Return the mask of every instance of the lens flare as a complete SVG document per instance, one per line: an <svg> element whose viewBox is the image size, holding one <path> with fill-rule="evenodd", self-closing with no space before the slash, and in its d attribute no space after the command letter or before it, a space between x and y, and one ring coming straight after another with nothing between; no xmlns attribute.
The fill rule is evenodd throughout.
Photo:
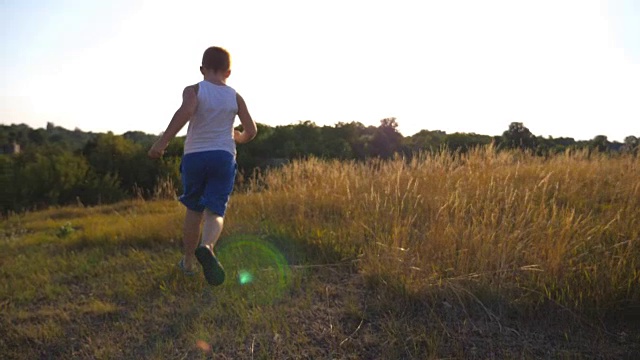
<svg viewBox="0 0 640 360"><path fill-rule="evenodd" d="M247 296L258 302L270 302L282 296L290 283L291 277L289 266L283 254L274 245L258 236L250 235L236 235L222 239L216 252L228 273L236 274L237 284L246 288Z"/></svg>
<svg viewBox="0 0 640 360"><path fill-rule="evenodd" d="M210 344L203 340L199 339L196 342L196 347L203 351L203 352L207 353L211 352L212 348Z"/></svg>
<svg viewBox="0 0 640 360"><path fill-rule="evenodd" d="M252 282L253 278L252 274L249 272L245 270L239 270L238 273L238 282L242 285L248 284Z"/></svg>

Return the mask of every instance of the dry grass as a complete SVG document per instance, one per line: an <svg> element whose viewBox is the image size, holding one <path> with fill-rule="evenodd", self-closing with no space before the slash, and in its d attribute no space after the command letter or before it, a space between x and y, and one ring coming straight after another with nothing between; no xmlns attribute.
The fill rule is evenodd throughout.
<svg viewBox="0 0 640 360"><path fill-rule="evenodd" d="M345 358L515 358L570 357L632 358L639 354L640 332L637 327L640 297L640 168L638 158L574 153L546 159L483 148L464 155L437 154L387 162L359 163L315 160L299 161L255 179L247 190L233 195L219 252L230 276L226 285L211 290L200 277L186 279L174 269L180 255L180 232L183 209L174 201L134 201L92 208L70 207L13 216L2 222L4 234L0 242L0 288L1 328L8 329L0 341L0 351L12 358Z"/></svg>
<svg viewBox="0 0 640 360"><path fill-rule="evenodd" d="M294 163L282 171L270 172L262 182L254 182L254 192L234 198L235 215L231 218L262 219L286 228L285 232L319 243L329 244L348 258L358 257L361 272L397 279L412 292L457 283L474 284L497 295L504 295L511 301L535 304L549 300L576 311L601 313L620 309L640 303L640 161L632 157L589 156L586 152L545 159L517 153L495 152L490 148L482 148L460 157L443 154L419 157L410 161L374 162L369 164L329 162L314 160Z"/></svg>

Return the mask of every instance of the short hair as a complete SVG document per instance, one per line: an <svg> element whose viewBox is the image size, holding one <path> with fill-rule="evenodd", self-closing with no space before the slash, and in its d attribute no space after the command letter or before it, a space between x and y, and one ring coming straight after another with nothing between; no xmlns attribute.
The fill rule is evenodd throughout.
<svg viewBox="0 0 640 360"><path fill-rule="evenodd" d="M207 69L215 71L226 71L230 69L231 62L230 55L228 51L220 47L213 46L206 49L203 55L202 62L202 66Z"/></svg>

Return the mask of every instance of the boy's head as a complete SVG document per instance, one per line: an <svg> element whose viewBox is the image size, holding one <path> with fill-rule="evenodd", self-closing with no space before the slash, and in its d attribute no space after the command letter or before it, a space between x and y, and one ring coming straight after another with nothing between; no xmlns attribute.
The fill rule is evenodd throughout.
<svg viewBox="0 0 640 360"><path fill-rule="evenodd" d="M220 47L213 46L206 49L203 55L202 61L202 65L200 68L203 75L207 72L212 72L217 74L221 74L225 76L225 78L229 76L231 63L229 52L224 49Z"/></svg>

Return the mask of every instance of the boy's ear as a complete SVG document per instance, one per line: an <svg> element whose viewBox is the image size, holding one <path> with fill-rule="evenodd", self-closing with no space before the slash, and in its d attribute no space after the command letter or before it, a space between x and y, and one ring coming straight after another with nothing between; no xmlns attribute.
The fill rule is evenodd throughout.
<svg viewBox="0 0 640 360"><path fill-rule="evenodd" d="M230 76L231 72L230 68L229 70L227 70L225 74L225 78L228 78Z"/></svg>
<svg viewBox="0 0 640 360"><path fill-rule="evenodd" d="M200 71L202 75L205 75L204 67L202 66L200 66Z"/></svg>

